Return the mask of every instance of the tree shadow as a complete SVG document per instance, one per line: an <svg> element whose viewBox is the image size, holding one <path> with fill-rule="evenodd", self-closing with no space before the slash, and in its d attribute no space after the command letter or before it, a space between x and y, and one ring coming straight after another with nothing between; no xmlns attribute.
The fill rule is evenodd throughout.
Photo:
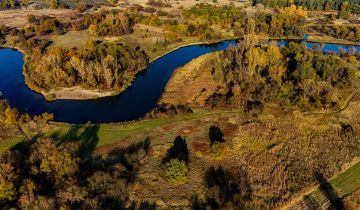
<svg viewBox="0 0 360 210"><path fill-rule="evenodd" d="M80 166L81 174L79 174L80 180L84 180L89 190L89 199L93 200L97 200L100 206L100 209L137 209L135 204L126 208L126 204L129 200L129 193L138 175L140 168L148 153L150 146L150 141L148 137L144 140L133 144L124 148L116 148L105 154L93 154L92 156L88 156ZM148 209L152 209L150 204L147 207L146 203L142 205L144 210L146 206Z"/></svg>
<svg viewBox="0 0 360 210"><path fill-rule="evenodd" d="M219 205L215 199L214 198L206 197L207 198L203 201L200 201L198 197L196 195L193 199L192 204L192 209L195 210L206 210L210 209L212 210L216 210L220 209Z"/></svg>
<svg viewBox="0 0 360 210"><path fill-rule="evenodd" d="M163 163L167 163L168 162L172 159L176 159L184 161L188 164L189 158L189 152L187 146L186 139L182 138L181 136L177 136L174 141L173 146L168 150L166 155L163 160Z"/></svg>
<svg viewBox="0 0 360 210"><path fill-rule="evenodd" d="M213 194L211 198L215 200L220 207L223 207L230 203L234 209L248 208L247 201L251 200L251 196L252 192L246 171L242 168L230 172L224 170L221 165L217 168L211 166L206 172L204 179L210 193ZM212 200L208 200L209 202Z"/></svg>
<svg viewBox="0 0 360 210"><path fill-rule="evenodd" d="M209 132L210 143L212 144L216 142L224 142L223 135L224 137L224 135L221 130L218 126L214 126L214 125L210 127Z"/></svg>
<svg viewBox="0 0 360 210"><path fill-rule="evenodd" d="M60 146L60 144L74 142L79 143L79 152L80 156L85 156L92 153L95 149L97 144L98 144L99 139L98 137L99 125L89 124L87 125L77 125L71 126L65 134L61 134L60 132L55 132L49 137L53 138Z"/></svg>
<svg viewBox="0 0 360 210"><path fill-rule="evenodd" d="M123 174L120 176L128 181L126 182L132 183L136 178L140 163L140 159L141 159L147 155L150 147L150 140L151 139L147 138L142 141L133 144L125 148L116 148L111 151L105 155L97 155L88 159L89 160L85 161L82 167L87 173L87 177L97 171L104 171L109 172L117 170L120 163Z"/></svg>
<svg viewBox="0 0 360 210"><path fill-rule="evenodd" d="M132 201L131 205L127 208L125 209L128 210L156 210L157 208L157 207L156 203L151 202L147 201L141 201L140 205L138 206L136 202L134 201Z"/></svg>
<svg viewBox="0 0 360 210"><path fill-rule="evenodd" d="M30 147L40 139L44 137L44 134L42 133L37 133L36 135L32 137L29 141L25 140L19 142L13 146L8 150L13 151L15 151L16 150L23 154L25 154L29 152Z"/></svg>
<svg viewBox="0 0 360 210"><path fill-rule="evenodd" d="M146 201L144 202L142 202L139 207L138 210L156 210L157 208L156 204L155 203L151 203Z"/></svg>
<svg viewBox="0 0 360 210"><path fill-rule="evenodd" d="M331 203L330 209L340 210L344 209L344 205L341 199L334 188L332 186L325 178L322 173L318 170L315 170L314 173L314 177L318 182L320 184L319 189L320 191Z"/></svg>

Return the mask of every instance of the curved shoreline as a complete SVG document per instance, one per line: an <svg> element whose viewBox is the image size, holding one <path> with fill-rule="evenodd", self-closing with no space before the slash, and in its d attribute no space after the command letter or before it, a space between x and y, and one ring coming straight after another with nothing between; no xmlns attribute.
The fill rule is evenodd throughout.
<svg viewBox="0 0 360 210"><path fill-rule="evenodd" d="M29 57L28 53L27 53L20 47L16 46L12 46L6 45L0 46L0 49L12 49L16 50L20 52L24 55L24 64L22 68L22 75L23 73L25 83L29 89L44 96L47 101L66 100L90 100L99 99L107 97L111 97L119 95L124 92L130 87L132 86L132 82L136 79L137 75L144 71L148 68L151 63L173 52L182 48L191 46L200 45L208 45L217 44L226 41L236 40L240 38L229 38L225 39L222 39L214 41L205 42L196 42L185 44L180 45L150 60L146 67L139 71L134 77L129 86L118 91L104 91L105 94L101 96L95 96L93 95L88 97L84 97L81 94L82 91L87 92L101 93L103 91L99 89L81 89L77 92L71 92L75 95L79 95L76 97L54 97L51 95L57 95L58 92L64 89L71 89L75 87L59 87L59 91L54 89L47 92L40 88L34 87L30 84L27 79L27 75L24 73L25 71L27 61L26 61Z"/></svg>
<svg viewBox="0 0 360 210"><path fill-rule="evenodd" d="M5 74L1 74L3 79L7 77L12 79L2 84L4 92L12 107L15 107L24 110L32 115L36 115L46 112L55 114L55 121L80 124L88 122L99 123L120 122L131 121L143 118L145 114L152 110L156 105L163 92L163 90L171 76L173 71L189 62L193 59L207 53L220 50L224 50L230 45L236 44L236 41L226 41L222 42L217 40L216 45L197 45L193 43L189 46L177 46L178 50L173 49L166 54L150 63L146 71L142 71L135 79L131 86L120 95L104 97L94 100L61 100L47 101L41 93L31 90L25 82L23 73L24 63L27 55L23 50L18 47L6 45L2 55L15 59L2 58L0 62L4 66ZM16 89L13 85L17 85Z"/></svg>
<svg viewBox="0 0 360 210"><path fill-rule="evenodd" d="M215 41L205 42L207 41L201 42L196 42L180 45L154 58L150 60L150 63L153 62L158 59L165 56L170 53L175 51L181 48L188 47L188 46L201 45L208 45L222 43L220 42L227 41L237 40L240 38L238 37L234 38L230 38L222 39Z"/></svg>
<svg viewBox="0 0 360 210"><path fill-rule="evenodd" d="M237 43L233 39L227 39L231 41L223 41L212 42L220 44L209 45L194 44L195 43L180 46L157 58L152 60L148 67L134 78L132 85L121 94L113 96L104 97L94 100L55 100L50 102L45 99L43 95L31 90L24 81L23 64L27 54L17 47L10 47L15 50L12 55L11 49L5 49L5 55L11 56L0 61L4 67L6 74L1 75L3 79L8 77L13 79L3 83L2 89L12 106L26 111L30 114L40 114L44 112L54 113L56 121L61 122L75 123L79 124L89 122L98 123L123 122L136 120L142 118L157 105L163 94L167 84L173 75L173 72L178 68L185 65L195 58L207 53L224 50L229 46ZM283 40L282 44L286 44L288 40Z"/></svg>

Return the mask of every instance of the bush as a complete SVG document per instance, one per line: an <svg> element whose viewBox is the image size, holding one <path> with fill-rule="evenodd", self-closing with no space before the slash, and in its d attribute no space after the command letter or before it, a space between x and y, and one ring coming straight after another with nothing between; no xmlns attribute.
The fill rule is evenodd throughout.
<svg viewBox="0 0 360 210"><path fill-rule="evenodd" d="M216 141L218 142L213 143L211 146L211 156L216 159L219 159L224 155L225 151L225 143L223 143Z"/></svg>
<svg viewBox="0 0 360 210"><path fill-rule="evenodd" d="M170 182L177 183L181 183L186 181L188 170L187 166L184 160L172 159L166 165L166 175Z"/></svg>

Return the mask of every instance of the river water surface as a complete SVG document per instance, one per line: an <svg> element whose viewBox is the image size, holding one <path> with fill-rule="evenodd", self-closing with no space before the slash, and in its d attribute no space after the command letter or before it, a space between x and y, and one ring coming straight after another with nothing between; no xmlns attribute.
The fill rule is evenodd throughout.
<svg viewBox="0 0 360 210"><path fill-rule="evenodd" d="M27 111L30 114L40 114L45 112L54 113L56 121L74 123L85 123L90 121L95 123L108 122L116 122L134 120L142 117L149 111L154 108L174 70L179 67L184 65L193 59L202 55L213 51L224 50L229 46L236 44L236 41L232 40L209 45L196 45L184 47L176 50L152 62L145 71L141 72L134 81L131 87L121 94L117 96L107 97L99 99L89 100L58 100L50 102L45 100L42 95L31 90L26 86L22 72L23 60L23 55L18 51L11 49L0 49L0 90L11 106ZM353 46L330 44L325 44L322 49L327 52L339 52L339 47L348 50ZM305 43L309 48L313 48L315 43ZM360 45L355 49L360 53ZM284 40L279 44L287 44Z"/></svg>

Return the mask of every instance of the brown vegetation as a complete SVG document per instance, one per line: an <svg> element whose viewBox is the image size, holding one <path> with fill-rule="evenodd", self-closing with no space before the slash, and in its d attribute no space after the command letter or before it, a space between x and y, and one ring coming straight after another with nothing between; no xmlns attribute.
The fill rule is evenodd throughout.
<svg viewBox="0 0 360 210"><path fill-rule="evenodd" d="M176 105L180 104L192 107L199 107L220 108L229 107L234 108L245 107L245 111L257 108L261 108L263 104L271 102L287 106L295 106L301 109L306 110L313 108L338 108L348 93L355 89L357 76L353 76L357 67L335 55L325 54L321 52L309 50L298 44L292 43L287 47L280 48L274 45L266 46L254 46L253 38L249 37L239 42L238 46L230 48L223 52L206 55L177 70L167 86L160 103Z"/></svg>

